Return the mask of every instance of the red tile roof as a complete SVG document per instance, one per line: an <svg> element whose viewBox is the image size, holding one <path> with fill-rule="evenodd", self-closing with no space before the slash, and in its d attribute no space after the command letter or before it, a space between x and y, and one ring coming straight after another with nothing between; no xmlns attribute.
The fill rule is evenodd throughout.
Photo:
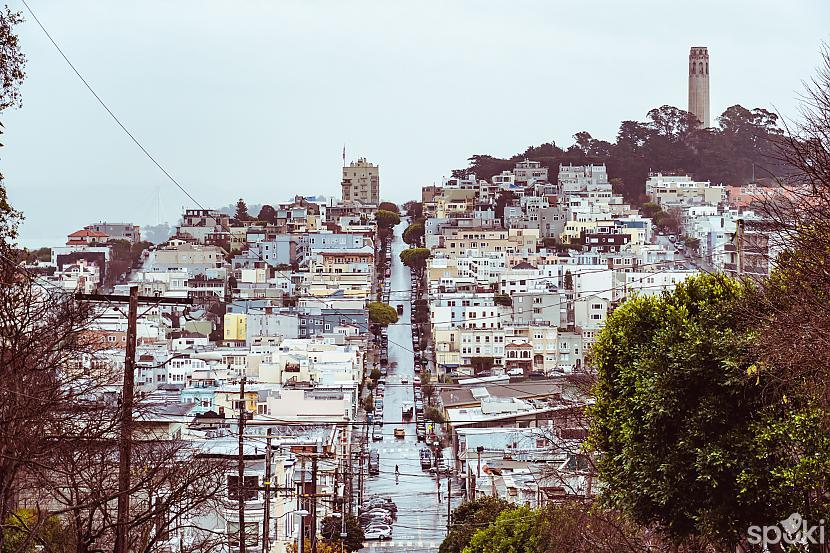
<svg viewBox="0 0 830 553"><path fill-rule="evenodd" d="M83 238L87 237L106 238L110 237L105 233L101 232L87 229L82 229L72 233L68 235L68 238Z"/></svg>

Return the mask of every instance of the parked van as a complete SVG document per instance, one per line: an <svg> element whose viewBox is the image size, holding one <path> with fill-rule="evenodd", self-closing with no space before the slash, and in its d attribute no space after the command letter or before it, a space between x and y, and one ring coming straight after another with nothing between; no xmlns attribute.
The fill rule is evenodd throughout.
<svg viewBox="0 0 830 553"><path fill-rule="evenodd" d="M379 474L380 470L380 457L378 451L371 451L369 454L369 458L368 471L370 475L375 475Z"/></svg>

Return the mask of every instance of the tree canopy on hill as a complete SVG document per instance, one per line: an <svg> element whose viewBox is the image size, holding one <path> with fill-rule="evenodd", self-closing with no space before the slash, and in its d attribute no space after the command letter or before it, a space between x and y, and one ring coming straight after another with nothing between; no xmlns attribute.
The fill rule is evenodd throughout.
<svg viewBox="0 0 830 553"><path fill-rule="evenodd" d="M378 209L395 213L400 214L400 210L397 204L387 201L383 201L378 205Z"/></svg>
<svg viewBox="0 0 830 553"><path fill-rule="evenodd" d="M400 223L400 217L397 213L390 211L382 210L378 210L375 215L378 227L385 229L390 229Z"/></svg>
<svg viewBox="0 0 830 553"><path fill-rule="evenodd" d="M453 171L453 176L459 177L471 172L481 179L488 179L504 170L512 170L517 162L526 158L537 161L550 169L550 180L555 180L559 164L606 163L609 176L617 192L638 204L644 201L644 184L650 171L690 173L696 179L734 185L744 184L752 180L753 172L758 180L790 174L791 168L776 157L776 145L783 134L776 114L761 108L749 110L739 105L731 106L717 118L718 127L699 129L693 124L694 116L676 107L665 105L648 112L646 122L622 121L614 143L593 138L587 131L574 134L574 144L564 149L552 142L530 147L508 159L479 154L469 157L469 167Z"/></svg>

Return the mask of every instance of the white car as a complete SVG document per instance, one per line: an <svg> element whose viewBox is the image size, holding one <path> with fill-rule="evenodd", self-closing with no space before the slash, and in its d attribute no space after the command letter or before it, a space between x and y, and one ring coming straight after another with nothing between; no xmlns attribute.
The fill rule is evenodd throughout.
<svg viewBox="0 0 830 553"><path fill-rule="evenodd" d="M366 540L383 540L391 538L391 531L386 528L374 526L375 527L368 527L364 532L364 536Z"/></svg>
<svg viewBox="0 0 830 553"><path fill-rule="evenodd" d="M407 376L403 375L402 375L400 379L401 384L408 384L409 380Z"/></svg>
<svg viewBox="0 0 830 553"><path fill-rule="evenodd" d="M371 530L378 530L387 532L391 535L393 530L392 526L388 524L372 522L364 528L364 532Z"/></svg>
<svg viewBox="0 0 830 553"><path fill-rule="evenodd" d="M523 369L519 368L513 368L509 370L508 369L507 374L510 376L522 376L524 373Z"/></svg>

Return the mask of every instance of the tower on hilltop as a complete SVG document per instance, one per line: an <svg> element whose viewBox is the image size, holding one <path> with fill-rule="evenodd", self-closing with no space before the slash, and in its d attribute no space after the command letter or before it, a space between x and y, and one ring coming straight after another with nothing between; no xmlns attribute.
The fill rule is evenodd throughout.
<svg viewBox="0 0 830 553"><path fill-rule="evenodd" d="M689 57L688 98L688 111L697 117L700 127L706 128L710 127L709 73L709 56L707 47L691 47Z"/></svg>

